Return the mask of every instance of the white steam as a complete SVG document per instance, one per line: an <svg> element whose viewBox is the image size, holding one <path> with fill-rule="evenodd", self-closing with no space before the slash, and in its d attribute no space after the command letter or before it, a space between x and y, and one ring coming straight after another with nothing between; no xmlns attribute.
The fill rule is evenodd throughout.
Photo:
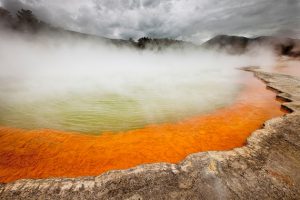
<svg viewBox="0 0 300 200"><path fill-rule="evenodd" d="M158 52L150 51L141 51L131 48L120 48L110 45L93 41L74 39L63 36L59 38L42 35L34 39L30 37L22 36L0 32L0 125L24 128L51 128L76 131L98 133L109 130L122 130L142 127L150 123L155 123L180 120L192 116L210 111L230 104L234 99L242 85L241 78L243 73L235 68L249 65L272 66L275 60L272 54L261 49L257 49L242 56L232 56L210 51L186 49L178 50L170 49Z"/></svg>

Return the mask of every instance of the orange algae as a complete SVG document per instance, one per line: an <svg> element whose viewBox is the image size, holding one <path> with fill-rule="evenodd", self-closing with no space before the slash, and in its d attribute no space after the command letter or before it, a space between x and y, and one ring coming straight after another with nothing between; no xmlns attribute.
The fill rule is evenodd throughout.
<svg viewBox="0 0 300 200"><path fill-rule="evenodd" d="M274 117L282 115L284 113L280 108L280 103L275 100L275 93L266 89L265 85L260 81L250 77L246 87L232 105L209 114L191 118L177 123L168 123L148 126L142 129L134 130L118 133L106 133L96 136L52 130L33 130L29 131L18 129L4 127L0 127L0 182L8 182L23 178L69 177L97 175L109 170L116 169L123 169L146 163L163 162L177 163L192 153L211 150L227 150L241 146L245 143L247 137L255 130L261 127L264 121Z"/></svg>

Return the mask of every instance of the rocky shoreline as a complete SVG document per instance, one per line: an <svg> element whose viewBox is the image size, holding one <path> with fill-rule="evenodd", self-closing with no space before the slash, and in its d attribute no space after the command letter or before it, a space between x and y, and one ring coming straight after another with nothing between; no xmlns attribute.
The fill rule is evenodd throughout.
<svg viewBox="0 0 300 200"><path fill-rule="evenodd" d="M266 82L267 86L277 91L277 97L286 100L281 106L293 112L280 117L266 121L263 128L254 132L247 140L246 146L228 151L219 151L203 152L190 155L179 164L158 163L139 166L126 170L111 171L96 177L61 178L30 180L21 180L11 183L0 185L0 199L132 199L249 199L300 199L300 78L287 75L263 72L251 67L245 70L251 71L259 78Z"/></svg>

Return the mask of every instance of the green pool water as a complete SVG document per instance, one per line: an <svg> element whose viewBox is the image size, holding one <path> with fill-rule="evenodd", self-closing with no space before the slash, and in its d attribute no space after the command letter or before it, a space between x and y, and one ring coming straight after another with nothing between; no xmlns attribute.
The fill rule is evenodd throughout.
<svg viewBox="0 0 300 200"><path fill-rule="evenodd" d="M187 82L158 88L136 87L125 87L127 92L119 92L105 91L103 89L83 91L78 90L64 91L57 94L42 93L38 93L22 88L21 85L15 88L9 88L9 82L1 86L0 111L0 124L5 126L29 129L49 128L58 130L73 131L92 134L98 134L108 131L122 131L140 128L150 124L154 124L166 122L176 122L192 116L203 114L225 106L231 103L239 90L231 85L227 82L219 82L189 81Z"/></svg>

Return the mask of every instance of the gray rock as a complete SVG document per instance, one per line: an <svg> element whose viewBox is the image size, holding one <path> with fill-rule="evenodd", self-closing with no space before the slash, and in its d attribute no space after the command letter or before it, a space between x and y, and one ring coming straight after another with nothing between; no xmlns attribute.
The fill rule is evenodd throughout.
<svg viewBox="0 0 300 200"><path fill-rule="evenodd" d="M247 140L247 144L243 147L234 149L230 151L215 151L198 153L190 155L179 164L159 163L139 166L127 170L111 171L96 177L60 178L33 180L19 180L15 182L6 184L0 184L0 199L126 199L130 200L145 199L300 199L300 79L292 76L263 72L256 69L247 68L248 71L253 71L256 76L266 82L268 87L278 91L278 97L287 100L282 106L293 112L284 116L267 121L262 129L255 131Z"/></svg>

